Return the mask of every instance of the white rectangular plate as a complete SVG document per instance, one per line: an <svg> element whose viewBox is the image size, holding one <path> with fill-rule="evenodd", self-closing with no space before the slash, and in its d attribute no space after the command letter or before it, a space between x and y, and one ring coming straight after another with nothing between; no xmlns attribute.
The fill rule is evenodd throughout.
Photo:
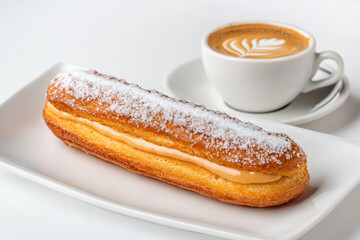
<svg viewBox="0 0 360 240"><path fill-rule="evenodd" d="M49 82L58 72L80 68L67 64L57 64L30 84L21 90L0 107L0 165L19 175L94 205L126 215L177 228L233 239L289 239L296 238L303 234L323 218L360 182L360 150L358 144L332 136L277 123L256 121L265 129L284 132L302 146L308 157L308 166L311 178L309 187L302 196L290 203L277 207L262 209L236 206L220 202L167 184L162 182L134 174L117 166L110 164L67 146L55 137L47 127L42 118L42 109L45 102L45 93Z"/></svg>

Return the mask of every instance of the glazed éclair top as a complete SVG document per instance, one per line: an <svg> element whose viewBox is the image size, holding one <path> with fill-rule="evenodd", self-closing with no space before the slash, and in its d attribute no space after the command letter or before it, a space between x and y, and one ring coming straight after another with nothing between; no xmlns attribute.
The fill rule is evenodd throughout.
<svg viewBox="0 0 360 240"><path fill-rule="evenodd" d="M90 112L87 105L96 103L95 110L109 115L114 121L126 118L127 121L145 129L170 136L174 140L186 141L192 146L203 146L209 153L210 157L216 158L225 163L230 163L244 169L257 171L272 168L279 171L290 171L306 164L306 156L301 148L285 134L269 132L253 124L243 122L226 114L206 109L204 106L196 105L183 100L171 98L154 90L146 90L134 84L127 83L126 81L91 70L78 70L59 74L51 81L47 94L48 101L55 105L60 102L74 110L82 111L95 115L95 111Z"/></svg>

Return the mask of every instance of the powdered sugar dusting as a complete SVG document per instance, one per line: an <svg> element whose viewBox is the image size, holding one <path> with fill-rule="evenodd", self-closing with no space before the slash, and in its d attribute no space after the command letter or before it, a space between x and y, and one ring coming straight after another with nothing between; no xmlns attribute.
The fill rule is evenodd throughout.
<svg viewBox="0 0 360 240"><path fill-rule="evenodd" d="M206 149L211 149L215 148L229 153L226 160L232 162L237 162L242 161L251 165L254 164L253 158L257 158L256 164L262 165L272 163L281 164L280 157L285 155L288 159L292 144L291 140L286 136L279 134L274 134L264 130L253 124L241 122L240 120L231 118L225 114L208 110L206 108L183 101L167 97L156 91L143 89L136 85L89 70L90 71L74 71L59 74L51 83L56 89L56 91L63 91L79 100L88 101L97 100L99 104L105 107L106 111L116 113L117 116L127 116L131 122L155 129L159 132L170 133L177 139L176 132L168 128L169 124L180 128L189 136L191 143L196 144L199 140L205 142ZM247 156L236 155L232 153L240 150L245 151ZM75 102L70 100L66 104L73 106ZM160 115L162 121L155 121L153 120ZM56 98L53 94L50 98Z"/></svg>

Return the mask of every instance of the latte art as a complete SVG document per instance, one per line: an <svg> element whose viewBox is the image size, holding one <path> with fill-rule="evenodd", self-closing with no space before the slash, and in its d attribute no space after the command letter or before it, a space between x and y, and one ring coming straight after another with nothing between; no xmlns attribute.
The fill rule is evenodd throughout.
<svg viewBox="0 0 360 240"><path fill-rule="evenodd" d="M295 47L285 45L286 41L282 39L273 38L269 39L243 39L240 37L235 37L228 39L223 42L222 46L226 51L230 52L234 55L239 57L260 56L270 56L275 57L275 55L279 57L280 56L288 55L296 51Z"/></svg>
<svg viewBox="0 0 360 240"><path fill-rule="evenodd" d="M245 58L277 58L295 54L307 48L309 39L294 30L283 27L265 24L244 24L246 25L229 26L231 27L224 28L210 35L208 41L210 47L219 52L236 57Z"/></svg>

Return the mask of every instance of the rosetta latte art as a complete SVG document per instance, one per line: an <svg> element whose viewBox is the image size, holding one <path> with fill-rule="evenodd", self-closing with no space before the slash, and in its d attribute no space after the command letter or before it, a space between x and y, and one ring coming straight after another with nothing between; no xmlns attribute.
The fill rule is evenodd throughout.
<svg viewBox="0 0 360 240"><path fill-rule="evenodd" d="M296 52L296 47L287 45L286 40L282 39L273 38L267 39L261 39L253 38L255 39L250 39L239 37L232 37L234 38L229 38L225 40L222 44L224 50L235 56L243 58L260 58L279 57L283 56L290 55L294 52Z"/></svg>

